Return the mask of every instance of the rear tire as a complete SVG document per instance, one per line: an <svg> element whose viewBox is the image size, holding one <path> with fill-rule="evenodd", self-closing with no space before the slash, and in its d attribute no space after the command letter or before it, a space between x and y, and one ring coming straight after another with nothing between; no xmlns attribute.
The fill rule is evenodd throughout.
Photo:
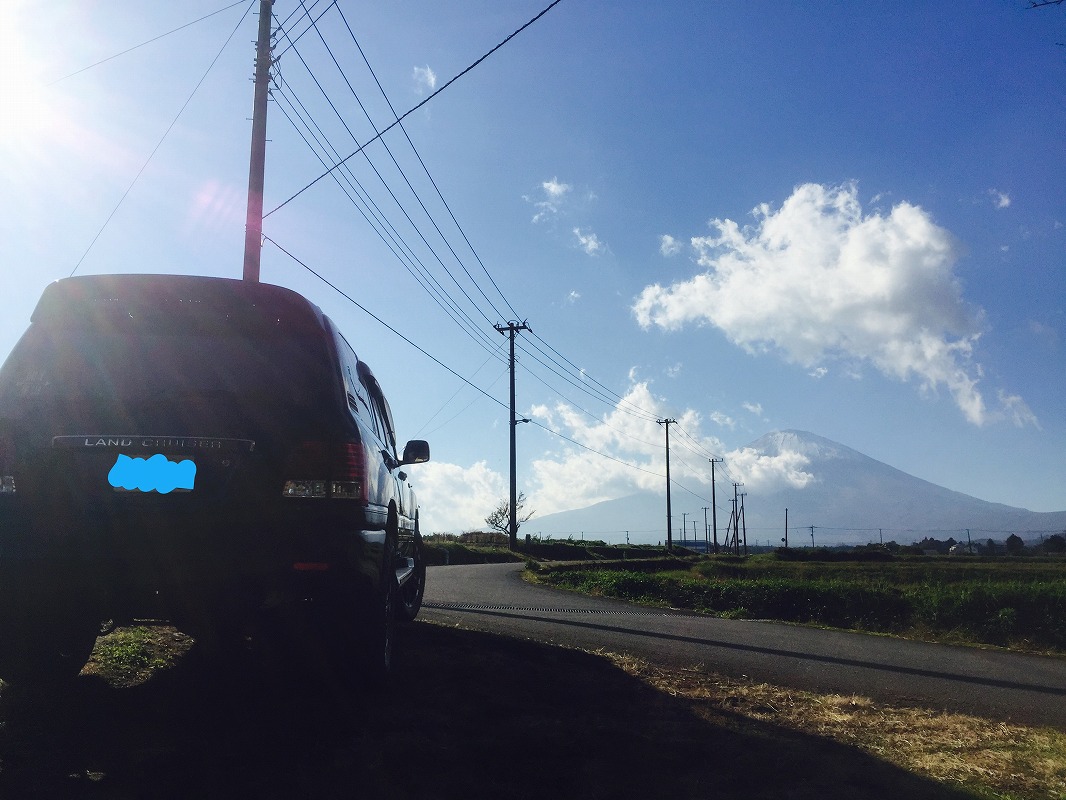
<svg viewBox="0 0 1066 800"><path fill-rule="evenodd" d="M402 622L410 622L415 619L421 607L424 595L426 578L426 566L421 535L416 531L414 537L409 546L409 556L414 558L414 570L402 587L397 587L396 616Z"/></svg>

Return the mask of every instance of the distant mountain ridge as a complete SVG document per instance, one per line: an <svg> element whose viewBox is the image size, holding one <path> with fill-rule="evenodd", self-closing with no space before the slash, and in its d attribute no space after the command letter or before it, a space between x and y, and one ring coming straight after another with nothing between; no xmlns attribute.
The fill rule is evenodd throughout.
<svg viewBox="0 0 1066 800"><path fill-rule="evenodd" d="M1036 512L981 500L917 478L839 443L806 431L782 430L768 433L743 448L751 456L770 460L791 457L795 482L806 480L806 486L778 485L773 488L745 487L744 512L749 542L778 545L784 534L785 512L788 508L790 545L809 544L812 524L817 546L893 539L903 545L926 537L965 540L967 528L973 541L1002 540L1013 531L1026 540L1038 539L1041 533L1066 531L1066 512ZM624 541L627 529L632 541L664 540L666 527L665 495L645 492L571 511L535 517L523 526L522 533L607 539L613 542ZM710 505L675 486L672 492L673 536L679 537L683 514L687 513L687 536L691 539L694 520L698 537L703 538L703 506ZM717 488L718 526L720 538L730 516L732 493L721 483ZM709 497L710 487L690 487Z"/></svg>

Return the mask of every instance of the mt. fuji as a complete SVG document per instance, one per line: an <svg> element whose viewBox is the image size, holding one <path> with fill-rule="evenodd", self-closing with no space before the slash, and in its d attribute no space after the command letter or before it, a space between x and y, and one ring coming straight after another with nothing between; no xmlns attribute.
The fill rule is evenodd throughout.
<svg viewBox="0 0 1066 800"><path fill-rule="evenodd" d="M743 519L749 543L778 545L784 535L787 508L790 546L808 545L812 527L817 546L894 540L903 545L927 538L966 540L968 530L974 541L1003 540L1012 532L1029 541L1066 529L1066 512L1035 512L978 499L919 479L838 443L805 431L785 430L768 433L733 454L738 466L724 465L743 486ZM664 493L644 492L587 507L533 518L522 527L522 533L624 542L628 531L631 542L664 541L667 512ZM710 504L674 487L672 494L672 528L675 539L680 538L683 521L687 539L704 537L704 507ZM718 478L715 500L719 541L723 538L733 507L733 485ZM775 465L776 481L768 478L763 467ZM700 486L701 495L710 498L710 486ZM713 515L708 507L708 526Z"/></svg>

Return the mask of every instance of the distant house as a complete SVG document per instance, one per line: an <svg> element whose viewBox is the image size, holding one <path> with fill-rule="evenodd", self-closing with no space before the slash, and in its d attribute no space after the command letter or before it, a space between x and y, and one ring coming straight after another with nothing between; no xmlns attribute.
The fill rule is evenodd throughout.
<svg viewBox="0 0 1066 800"><path fill-rule="evenodd" d="M925 555L946 555L956 546L956 542L953 537L943 541L928 537L917 543L916 547L920 548Z"/></svg>

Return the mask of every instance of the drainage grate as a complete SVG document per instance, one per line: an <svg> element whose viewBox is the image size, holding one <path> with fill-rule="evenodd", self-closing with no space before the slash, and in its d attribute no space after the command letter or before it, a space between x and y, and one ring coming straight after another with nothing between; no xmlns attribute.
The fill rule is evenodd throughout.
<svg viewBox="0 0 1066 800"><path fill-rule="evenodd" d="M549 607L523 607L507 605L500 605L465 603L448 604L424 602L422 607L431 609L461 611L507 611L537 613L554 613L601 616L625 616L646 617L669 616L666 612L621 609L617 610L585 609Z"/></svg>

